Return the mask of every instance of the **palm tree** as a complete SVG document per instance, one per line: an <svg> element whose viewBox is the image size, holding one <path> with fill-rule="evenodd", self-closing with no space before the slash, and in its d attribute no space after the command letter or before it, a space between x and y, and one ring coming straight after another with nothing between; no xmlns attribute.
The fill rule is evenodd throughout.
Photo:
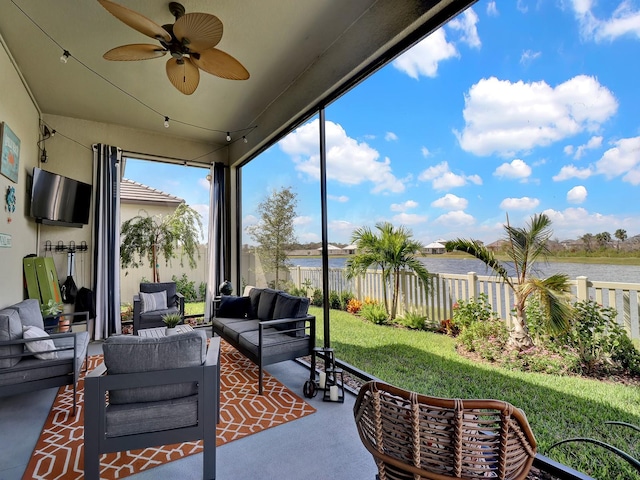
<svg viewBox="0 0 640 480"><path fill-rule="evenodd" d="M617 246L617 250L619 250L620 244L620 242L624 242L627 238L627 233L625 229L617 229L614 234L614 235L618 241Z"/></svg>
<svg viewBox="0 0 640 480"><path fill-rule="evenodd" d="M476 240L455 239L446 243L446 250L467 252L483 262L512 289L515 300L515 312L514 327L510 333L510 344L519 348L529 348L534 344L527 326L525 308L527 298L533 294L537 295L543 308L547 314L547 330L551 332L563 331L567 328L571 317L571 310L567 298L570 288L568 275L562 274L555 274L545 279L534 277L536 262L546 260L549 254L548 243L552 233L550 226L552 221L544 214L535 214L525 228L518 228L510 226L508 218L505 226L507 247L506 254L511 261L505 264L496 259L493 253ZM515 278L509 275L507 267L511 267L515 272Z"/></svg>
<svg viewBox="0 0 640 480"><path fill-rule="evenodd" d="M346 266L347 278L352 278L365 273L368 268L372 266L381 268L383 281L386 285L390 280L392 287L392 296L391 309L389 309L386 288L383 289L385 307L390 320L396 319L401 273L405 271L413 271L422 282L426 289L428 285L429 274L426 268L417 258L423 247L421 243L413 240L411 231L402 226L396 229L390 222L381 222L375 225L380 234L374 233L369 227L362 227L354 231L352 238L352 243L356 244L358 253L348 260Z"/></svg>

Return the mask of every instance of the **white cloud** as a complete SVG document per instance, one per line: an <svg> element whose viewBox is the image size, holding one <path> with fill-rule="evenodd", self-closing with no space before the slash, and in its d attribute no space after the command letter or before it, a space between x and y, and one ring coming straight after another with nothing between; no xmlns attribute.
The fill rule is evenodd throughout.
<svg viewBox="0 0 640 480"><path fill-rule="evenodd" d="M482 185L482 179L477 175L471 175L469 176L456 174L450 171L448 164L449 163L445 161L433 166L429 167L419 174L418 180L423 181L432 181L432 187L437 190L447 190L452 188L464 186L469 182L479 185Z"/></svg>
<svg viewBox="0 0 640 480"><path fill-rule="evenodd" d="M601 147L603 138L602 136L592 136L587 143L578 147L575 152L574 159L578 160L584 155L587 150L595 149Z"/></svg>
<svg viewBox="0 0 640 480"><path fill-rule="evenodd" d="M596 171L610 179L620 175L624 175L622 180L630 183L634 185L640 184L640 136L621 139L613 143L614 147L607 150L603 155L601 159L596 162Z"/></svg>
<svg viewBox="0 0 640 480"><path fill-rule="evenodd" d="M528 11L528 6L526 5L525 4L523 0L517 0L517 9L522 13L527 13Z"/></svg>
<svg viewBox="0 0 640 480"><path fill-rule="evenodd" d="M460 57L454 44L447 41L445 30L440 28L414 46L392 62L392 66L417 80L421 75L434 78L437 74L439 62L455 57Z"/></svg>
<svg viewBox="0 0 640 480"><path fill-rule="evenodd" d="M490 16L498 16L499 14L498 9L497 11L496 1L492 0L487 3L486 13Z"/></svg>
<svg viewBox="0 0 640 480"><path fill-rule="evenodd" d="M256 216L252 215L246 215L242 221L244 227L254 225L259 223L259 219Z"/></svg>
<svg viewBox="0 0 640 480"><path fill-rule="evenodd" d="M520 198L505 198L500 204L500 208L505 211L516 210L532 210L536 208L540 203L539 199L527 197L522 197Z"/></svg>
<svg viewBox="0 0 640 480"><path fill-rule="evenodd" d="M348 197L344 195L339 196L333 195L328 195L327 198L331 200L337 201L341 203L345 203L349 201L349 197Z"/></svg>
<svg viewBox="0 0 640 480"><path fill-rule="evenodd" d="M431 153L428 148L423 146L421 149L421 152L422 154L425 158L429 156Z"/></svg>
<svg viewBox="0 0 640 480"><path fill-rule="evenodd" d="M536 59L541 56L541 52L539 51L535 52L529 49L525 51L523 51L523 52L520 59L520 64L525 65L529 65Z"/></svg>
<svg viewBox="0 0 640 480"><path fill-rule="evenodd" d="M610 18L597 18L592 11L594 3L590 0L573 0L572 4L576 18L579 24L582 37L587 40L594 40L595 42L608 41L613 41L622 36L630 36L640 39L640 10L627 0L621 1L612 13Z"/></svg>
<svg viewBox="0 0 640 480"><path fill-rule="evenodd" d="M326 121L327 179L336 181L343 184L356 185L370 181L373 185L371 192L378 193L387 191L396 193L403 192L405 188L404 183L393 175L389 157L379 162L379 152L372 148L367 144L349 137L341 126L333 122ZM320 179L318 141L319 120L316 119L300 127L282 140L279 144L282 150L291 156L297 170L306 174L315 179Z"/></svg>
<svg viewBox="0 0 640 480"><path fill-rule="evenodd" d="M571 164L569 165L563 166L558 174L551 178L555 181L562 181L567 180L572 178L585 179L590 177L594 173L591 168L588 167L583 169L580 169Z"/></svg>
<svg viewBox="0 0 640 480"><path fill-rule="evenodd" d="M531 167L524 162L523 160L519 159L514 159L512 162L508 163L505 162L496 169L493 174L498 177L502 178L525 179L531 175L532 171Z"/></svg>
<svg viewBox="0 0 640 480"><path fill-rule="evenodd" d="M211 183L204 177L200 177L202 178L198 178L197 182L199 186L208 191L209 191Z"/></svg>
<svg viewBox="0 0 640 480"><path fill-rule="evenodd" d="M293 224L297 226L303 226L308 225L313 223L313 218L310 216L298 216L293 219Z"/></svg>
<svg viewBox="0 0 640 480"><path fill-rule="evenodd" d="M328 229L337 235L342 236L347 235L345 236L350 236L353 231L358 227L350 222L343 220L333 220L328 223Z"/></svg>
<svg viewBox="0 0 640 480"><path fill-rule="evenodd" d="M465 124L462 132L455 131L462 149L483 156L494 154L511 155L540 146L545 146L586 130L595 131L617 111L618 104L613 94L593 77L579 75L555 87L549 85L543 81L527 83L520 81L513 83L508 80L500 80L494 77L483 79L471 87L466 95L463 113Z"/></svg>
<svg viewBox="0 0 640 480"><path fill-rule="evenodd" d="M563 149L564 154L567 155L572 155L574 152L574 146L572 145L566 145Z"/></svg>
<svg viewBox="0 0 640 480"><path fill-rule="evenodd" d="M468 8L460 15L448 23L448 26L454 30L462 31L461 37L461 41L468 44L472 48L481 48L481 42L477 32L476 25L478 21L478 17L472 8Z"/></svg>
<svg viewBox="0 0 640 480"><path fill-rule="evenodd" d="M471 215L463 211L452 211L442 215L433 221L436 224L443 225L449 227L470 226L475 224L475 218Z"/></svg>
<svg viewBox="0 0 640 480"><path fill-rule="evenodd" d="M302 243L310 243L317 242L321 239L319 235L313 232L302 232L296 234L299 242Z"/></svg>
<svg viewBox="0 0 640 480"><path fill-rule="evenodd" d="M586 199L588 194L587 189L583 186L579 185L574 187L567 192L567 201L570 203L579 204L583 203Z"/></svg>
<svg viewBox="0 0 640 480"><path fill-rule="evenodd" d="M468 205L468 201L464 198L459 197L453 194L448 193L442 197L432 202L431 206L448 210L462 210L466 209Z"/></svg>
<svg viewBox="0 0 640 480"><path fill-rule="evenodd" d="M418 203L412 200L407 200L406 202L399 204L391 204L390 209L393 211L400 212L404 212L409 209L418 207Z"/></svg>
<svg viewBox="0 0 640 480"><path fill-rule="evenodd" d="M385 140L388 141L396 141L398 140L398 136L395 133L391 132L386 132L385 136Z"/></svg>
<svg viewBox="0 0 640 480"><path fill-rule="evenodd" d="M422 215L410 213L403 212L396 215L394 215L392 219L393 223L397 223L405 225L413 225L423 223L427 221L428 217Z"/></svg>

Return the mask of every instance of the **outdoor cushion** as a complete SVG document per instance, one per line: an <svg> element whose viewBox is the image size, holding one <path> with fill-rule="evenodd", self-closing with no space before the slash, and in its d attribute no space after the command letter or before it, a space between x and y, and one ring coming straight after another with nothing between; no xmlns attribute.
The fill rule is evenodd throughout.
<svg viewBox="0 0 640 480"><path fill-rule="evenodd" d="M259 328L259 320L252 319L254 320L248 320L226 324L223 328L223 333L235 342L238 342L239 335L244 332L258 330Z"/></svg>
<svg viewBox="0 0 640 480"><path fill-rule="evenodd" d="M251 317L251 301L250 297L222 296L220 304L216 316L224 318L246 318Z"/></svg>
<svg viewBox="0 0 640 480"><path fill-rule="evenodd" d="M141 302L141 313L145 313L160 310L167 310L167 292L163 290L158 292L148 293L140 292L139 294Z"/></svg>
<svg viewBox="0 0 640 480"><path fill-rule="evenodd" d="M303 299L299 297L295 297L283 292L277 293L277 296L272 319L296 318L300 318L300 305ZM273 325L278 330L290 330L299 327L301 328L305 325L300 322L288 322L288 323ZM293 336L304 336L305 334L304 330L289 333Z"/></svg>
<svg viewBox="0 0 640 480"><path fill-rule="evenodd" d="M28 351L32 352L36 358L43 360L57 359L57 352L52 352L48 350L54 350L56 347L52 339L44 339L42 340L38 340L27 342L25 345ZM44 330L33 326L23 326L23 339L32 339L42 337L51 337Z"/></svg>
<svg viewBox="0 0 640 480"><path fill-rule="evenodd" d="M23 326L34 326L44 330L44 324L39 301L35 299L28 299L22 301L7 308L13 309L17 311L20 317L20 320Z"/></svg>
<svg viewBox="0 0 640 480"><path fill-rule="evenodd" d="M268 288L262 290L259 301L258 306L256 313L257 317L262 320L266 320L273 319L272 315L274 311L276 297L278 293L276 290L268 289Z"/></svg>
<svg viewBox="0 0 640 480"><path fill-rule="evenodd" d="M260 296L263 290L264 289L253 287L249 292L249 297L251 301L251 307L253 316L256 317L257 315Z"/></svg>
<svg viewBox="0 0 640 480"><path fill-rule="evenodd" d="M206 334L204 330L195 330L189 332L165 337L155 338L124 335L120 336L112 336L105 340L103 345L104 359L108 374L119 374L145 372L203 365L206 357ZM192 382L185 383L117 390L110 391L110 403L117 404L168 400L197 394L197 386Z"/></svg>
<svg viewBox="0 0 640 480"><path fill-rule="evenodd" d="M22 338L22 326L18 312L12 309L5 309L0 311L0 341L4 341L17 340ZM0 347L0 356L19 355L23 352L24 347L20 344L17 344ZM0 368L7 368L15 365L21 360L21 356L9 358L0 358Z"/></svg>
<svg viewBox="0 0 640 480"><path fill-rule="evenodd" d="M279 333L276 329L268 328L263 331L263 354L269 356L281 354L286 354L296 349L303 351L309 349L309 342L308 338L302 338L298 339L292 338L288 335ZM242 333L239 338L239 348L244 351L250 351L255 357L259 356L258 346L259 340L259 332L254 330Z"/></svg>
<svg viewBox="0 0 640 480"><path fill-rule="evenodd" d="M150 283L142 282L139 287L141 293L153 293L155 292L166 291L167 307L177 306L177 287L175 282L166 282Z"/></svg>

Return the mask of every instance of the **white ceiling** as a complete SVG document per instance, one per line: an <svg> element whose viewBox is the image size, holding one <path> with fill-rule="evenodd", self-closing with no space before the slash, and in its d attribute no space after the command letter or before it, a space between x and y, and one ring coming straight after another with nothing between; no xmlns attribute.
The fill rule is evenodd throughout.
<svg viewBox="0 0 640 480"><path fill-rule="evenodd" d="M186 12L204 12L216 15L224 25L224 34L218 48L232 55L246 67L252 77L243 81L226 80L201 72L200 83L194 94L186 97L171 85L165 74L167 56L146 61L113 62L102 59L103 53L116 46L132 43L156 43L152 39L130 28L110 14L95 0L0 0L0 35L17 64L41 111L45 113L116 124L164 133L164 115L171 117L171 135L207 142L215 146L226 144L226 134L213 131L232 131L234 140L246 134L249 143L235 142L229 146L230 163L238 163L249 158L307 115L320 103L325 102L443 23L476 0L182 0ZM168 10L168 1L150 0L117 0L120 4L138 12L160 25L176 21ZM58 61L65 48L73 55L66 65Z"/></svg>

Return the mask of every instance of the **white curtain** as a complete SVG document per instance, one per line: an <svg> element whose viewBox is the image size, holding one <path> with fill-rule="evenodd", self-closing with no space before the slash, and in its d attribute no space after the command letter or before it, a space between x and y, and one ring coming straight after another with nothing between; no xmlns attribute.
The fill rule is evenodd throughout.
<svg viewBox="0 0 640 480"><path fill-rule="evenodd" d="M223 163L215 163L211 168L210 174L212 181L210 193L208 236L208 257L207 284L205 304L205 319L210 319L213 314L213 309L212 300L218 293L218 287L225 279L226 266L228 259L226 259L227 244L227 229L226 214L224 206L225 192L225 168Z"/></svg>
<svg viewBox="0 0 640 480"><path fill-rule="evenodd" d="M94 282L96 306L95 330L95 340L106 338L110 335L121 333L120 312L120 181L120 164L122 152L118 147L98 144L93 146L94 156L94 229L93 234L94 268Z"/></svg>

